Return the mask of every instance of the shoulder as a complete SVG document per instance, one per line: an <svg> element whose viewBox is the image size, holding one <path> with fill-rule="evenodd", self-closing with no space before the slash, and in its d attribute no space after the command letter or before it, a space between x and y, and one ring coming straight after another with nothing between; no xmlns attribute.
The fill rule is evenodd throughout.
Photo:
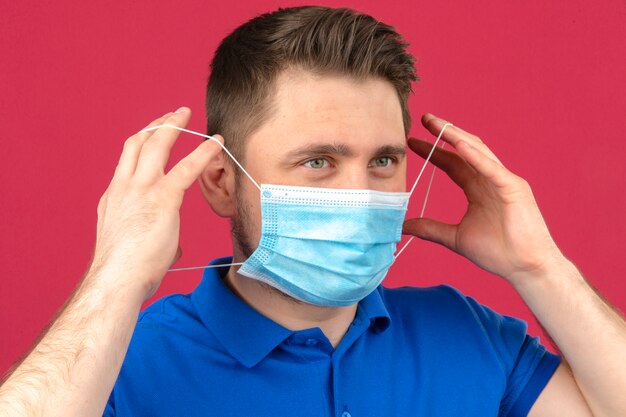
<svg viewBox="0 0 626 417"><path fill-rule="evenodd" d="M120 379L127 380L145 381L148 375L160 372L168 373L183 356L190 359L197 356L200 352L217 347L217 343L214 337L201 320L191 300L191 294L172 294L157 300L140 313L128 347L120 375Z"/></svg>
<svg viewBox="0 0 626 417"><path fill-rule="evenodd" d="M191 294L171 294L156 300L140 313L133 334L129 348L129 354L135 353L142 354L156 344L168 344L174 341L184 344L185 342L197 339L206 338L206 328L202 322L191 300Z"/></svg>
<svg viewBox="0 0 626 417"><path fill-rule="evenodd" d="M390 313L400 313L404 315L416 315L427 314L430 316L436 315L442 320L457 320L460 318L477 319L478 310L486 307L479 303L473 298L464 294L459 290L447 284L442 284L437 286L425 287L409 287L389 288L381 287L381 296Z"/></svg>
<svg viewBox="0 0 626 417"><path fill-rule="evenodd" d="M172 391L171 380L194 368L195 364L205 351L214 345L211 335L203 324L191 300L191 294L172 294L157 300L140 313L121 368L111 395L104 415L112 415L113 409L119 414L120 410L146 410L155 405L146 399L157 393L162 396ZM139 413L145 415L155 415L151 412Z"/></svg>
<svg viewBox="0 0 626 417"><path fill-rule="evenodd" d="M527 323L522 319L498 313L489 307L480 303L472 297L464 294L459 290L446 284L430 287L404 287L392 289L381 287L381 295L388 310L392 322L399 322L405 330L420 329L420 333L437 334L441 332L454 335L455 339L462 338L466 344L472 342L491 351L498 356L507 355L513 346L520 346L525 342L528 328Z"/></svg>
<svg viewBox="0 0 626 417"><path fill-rule="evenodd" d="M138 326L146 328L151 327L156 327L177 321L186 320L195 314L194 313L190 294L171 294L158 299L151 304L140 313L138 319Z"/></svg>

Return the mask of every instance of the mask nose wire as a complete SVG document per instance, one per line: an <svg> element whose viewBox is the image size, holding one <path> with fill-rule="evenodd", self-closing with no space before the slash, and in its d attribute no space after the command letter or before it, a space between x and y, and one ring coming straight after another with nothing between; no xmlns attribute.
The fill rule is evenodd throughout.
<svg viewBox="0 0 626 417"><path fill-rule="evenodd" d="M446 122L443 126L437 138L432 147L430 152L425 161L409 193L409 200L416 187L421 177L424 172L426 167L438 144L443 133L447 126L453 126L453 123ZM423 217L433 181L436 167L434 167L427 188L419 218ZM413 240L416 236L411 236L398 252L394 256L394 262L398 257L406 248ZM445 145L445 142L443 142L441 148L442 150Z"/></svg>
<svg viewBox="0 0 626 417"><path fill-rule="evenodd" d="M168 127L176 129L199 136L207 138L219 144L222 148L227 154L252 182L260 191L261 187L243 167L239 162L223 144L213 136L207 135L180 127L168 124L159 125L141 130L140 133L155 130L162 127Z"/></svg>

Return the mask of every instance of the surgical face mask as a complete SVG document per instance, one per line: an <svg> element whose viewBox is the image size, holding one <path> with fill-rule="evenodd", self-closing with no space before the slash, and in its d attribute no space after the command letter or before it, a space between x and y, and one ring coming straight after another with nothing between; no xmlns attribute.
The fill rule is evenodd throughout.
<svg viewBox="0 0 626 417"><path fill-rule="evenodd" d="M175 271L230 265L240 265L239 274L261 281L299 300L312 304L324 306L347 306L358 302L372 292L383 280L394 261L410 242L412 237L396 255L396 245L401 239L402 227L410 196L414 190L445 129L451 123L445 123L410 192L386 192L363 189L336 189L266 184L258 184L225 147L213 137L171 125L160 125L145 130L152 130L166 126L208 138L217 142L260 191L262 224L261 237L257 248L245 262L200 267L169 269ZM432 175L422 210L422 216L432 181Z"/></svg>
<svg viewBox="0 0 626 417"><path fill-rule="evenodd" d="M313 304L329 306L346 306L358 302L379 285L393 262L396 243L400 240L403 220L407 207L409 193L301 187L261 184L261 204L262 226L260 243L253 254L243 263L238 273L264 282L297 299Z"/></svg>

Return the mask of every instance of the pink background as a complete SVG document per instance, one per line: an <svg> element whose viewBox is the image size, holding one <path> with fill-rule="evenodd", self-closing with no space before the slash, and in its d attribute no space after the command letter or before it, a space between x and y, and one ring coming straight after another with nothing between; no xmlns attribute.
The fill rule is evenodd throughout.
<svg viewBox="0 0 626 417"><path fill-rule="evenodd" d="M71 292L87 268L94 245L97 201L110 182L124 140L155 118L184 104L194 111L189 129L205 131L204 93L210 59L219 41L238 25L257 14L304 2L291 1L67 2L4 2L0 16L0 127L2 142L0 217L0 372L4 372L30 345ZM566 255L580 267L588 280L622 311L626 308L626 220L625 118L626 114L626 4L625 0L581 1L524 1L422 2L414 1L326 1L319 4L355 7L395 26L410 41L421 79L411 100L415 136L433 139L418 122L422 113L430 111L481 137L510 169L530 182L552 233ZM505 281L481 271L464 259L434 244L415 240L392 268L386 282L387 286L451 284L499 312L525 319L533 335L543 332L519 296ZM182 209L181 245L185 253L176 266L195 266L231 253L228 223L213 214L195 184L186 196ZM438 171L426 214L445 221L458 221L465 207L461 192ZM202 275L199 271L168 274L156 296L193 290ZM201 139L184 133L171 154L176 161L195 147ZM423 180L412 202L413 215L419 209L426 185ZM415 177L421 160L411 155L409 181Z"/></svg>

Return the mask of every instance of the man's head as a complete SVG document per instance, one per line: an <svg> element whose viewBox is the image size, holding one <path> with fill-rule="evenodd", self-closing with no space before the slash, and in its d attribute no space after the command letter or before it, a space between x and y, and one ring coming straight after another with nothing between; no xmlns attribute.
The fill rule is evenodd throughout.
<svg viewBox="0 0 626 417"><path fill-rule="evenodd" d="M394 87L401 107L405 135L410 131L411 119L408 107L408 97L411 91L411 82L417 80L413 63L414 59L406 50L407 45L393 28L376 20L372 17L349 9L337 9L315 6L307 6L283 9L256 17L237 28L220 43L211 64L211 70L206 93L206 111L209 134L218 133L224 137L226 147L243 163L245 143L249 136L273 115L276 88L279 75L289 68L321 75L344 75L360 80L371 77L384 79Z"/></svg>
<svg viewBox="0 0 626 417"><path fill-rule="evenodd" d="M411 55L406 52L406 44L393 28L365 15L346 9L333 9L322 7L297 7L262 15L245 23L224 39L216 51L207 88L208 133L223 135L227 147L259 183L341 188L365 188L392 191L405 191L405 140L411 125L407 103L412 81L417 80ZM260 207L258 190L226 159L212 165L200 179L204 194L217 214L232 218L235 251L248 258L260 237Z"/></svg>

